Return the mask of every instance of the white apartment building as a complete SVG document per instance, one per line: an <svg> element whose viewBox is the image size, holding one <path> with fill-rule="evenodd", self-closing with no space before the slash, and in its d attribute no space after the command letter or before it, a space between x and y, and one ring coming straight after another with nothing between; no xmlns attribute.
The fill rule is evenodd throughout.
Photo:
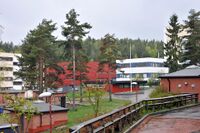
<svg viewBox="0 0 200 133"><path fill-rule="evenodd" d="M21 68L18 66L19 62L17 58L19 56L21 56L21 54L12 53L8 53L0 52L0 90L13 89L18 90L22 90L23 83L22 79L18 78L15 76L15 72L16 72Z"/></svg>
<svg viewBox="0 0 200 133"><path fill-rule="evenodd" d="M152 58L148 57L146 58L137 58L131 59L117 60L116 62L117 66L116 73L116 81L136 81L138 80L143 81L147 81L150 79L152 79L157 80L159 75L168 73L170 68L164 67L164 63L165 59L157 58Z"/></svg>

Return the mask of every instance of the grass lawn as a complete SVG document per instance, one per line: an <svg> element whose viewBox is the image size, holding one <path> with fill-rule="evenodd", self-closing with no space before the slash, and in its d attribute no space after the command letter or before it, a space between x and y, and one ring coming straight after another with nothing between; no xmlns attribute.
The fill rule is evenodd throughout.
<svg viewBox="0 0 200 133"><path fill-rule="evenodd" d="M69 110L68 115L68 120L67 127L70 127L82 122L88 120L92 118L94 118L94 112L91 105L86 105L88 106L78 106L76 111ZM119 108L123 106L125 106L131 103L131 102L127 100L123 100L113 99L113 101L111 102L107 99L103 99L101 103L100 115L107 113L115 109Z"/></svg>
<svg viewBox="0 0 200 133"><path fill-rule="evenodd" d="M53 131L53 133L66 133L68 131L68 127L69 128L80 123L88 120L94 118L94 112L91 105L81 105L76 108L76 111L74 111L71 109L69 110L67 114L68 116L68 121L66 127L62 128L63 129L58 129L54 128ZM103 99L101 103L100 115L113 111L113 110L127 105L131 103L129 100L123 100L113 99L111 103L108 99ZM47 133L49 131L47 131L43 133Z"/></svg>

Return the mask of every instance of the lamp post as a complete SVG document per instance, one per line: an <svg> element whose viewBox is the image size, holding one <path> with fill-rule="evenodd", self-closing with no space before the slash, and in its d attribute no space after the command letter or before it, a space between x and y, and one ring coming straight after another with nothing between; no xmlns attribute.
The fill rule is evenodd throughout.
<svg viewBox="0 0 200 133"><path fill-rule="evenodd" d="M50 133L52 133L52 113L51 115L52 111L51 99L52 93L50 92L44 92L40 94L39 97L41 98L45 97L49 97L49 107L50 121Z"/></svg>
<svg viewBox="0 0 200 133"><path fill-rule="evenodd" d="M138 101L137 90L135 93L136 99L136 103ZM132 82L131 84L135 86L136 85L138 85L137 82Z"/></svg>
<svg viewBox="0 0 200 133"><path fill-rule="evenodd" d="M129 65L130 69L129 67L130 71L130 75L129 73L130 81L130 90L132 93L132 81L131 68L131 63L132 53L131 49L132 51L132 46L130 42L130 64Z"/></svg>

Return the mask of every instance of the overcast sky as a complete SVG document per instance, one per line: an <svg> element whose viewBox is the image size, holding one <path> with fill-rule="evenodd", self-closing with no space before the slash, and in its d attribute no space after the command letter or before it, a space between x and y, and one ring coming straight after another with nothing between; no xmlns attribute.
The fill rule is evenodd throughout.
<svg viewBox="0 0 200 133"><path fill-rule="evenodd" d="M61 30L60 26L64 24L66 12L67 13L73 8L80 14L79 18L81 22L86 22L90 23L93 27L88 35L95 38L99 38L103 37L107 33L113 33L117 36L115 37L124 38L126 37L134 39L140 38L143 39L150 39L163 40L164 36L164 30L166 25L168 24L169 18L175 12L179 17L180 23L187 18L189 10L192 9L200 10L200 0L0 0L0 23L4 28L3 33L1 36L1 41L12 41L16 44L20 44L26 35L28 31L34 28L41 22L43 18L52 19L57 25L58 30L54 33L58 38L62 38L60 34Z"/></svg>

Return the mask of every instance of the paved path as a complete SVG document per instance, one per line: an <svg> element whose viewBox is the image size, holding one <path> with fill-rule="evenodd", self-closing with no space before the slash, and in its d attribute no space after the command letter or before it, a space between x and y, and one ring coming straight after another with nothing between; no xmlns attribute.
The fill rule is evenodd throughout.
<svg viewBox="0 0 200 133"><path fill-rule="evenodd" d="M143 121L138 127L134 129L131 133L200 133L200 106L196 106L191 108L169 113L162 115L158 116L160 115L150 117Z"/></svg>
<svg viewBox="0 0 200 133"><path fill-rule="evenodd" d="M114 97L112 98L122 99L129 100L133 103L137 102L136 101L136 97L138 102L139 101L149 98L149 94L152 92L153 88L148 88L150 89L141 90L140 93L136 94L138 95L131 93L133 94L129 93L131 94L127 93L123 94L124 93L120 94L115 95L117 94L115 94L111 95Z"/></svg>

